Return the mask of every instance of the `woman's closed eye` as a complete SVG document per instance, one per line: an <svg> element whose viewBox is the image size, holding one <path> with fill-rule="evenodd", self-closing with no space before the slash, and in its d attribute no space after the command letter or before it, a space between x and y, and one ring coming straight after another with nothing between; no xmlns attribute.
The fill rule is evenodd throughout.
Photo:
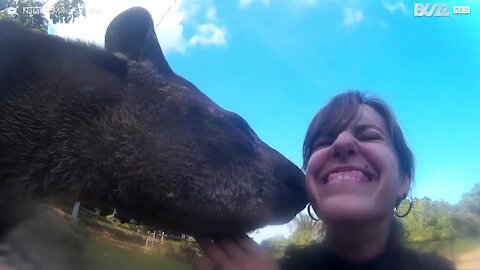
<svg viewBox="0 0 480 270"><path fill-rule="evenodd" d="M313 148L314 149L324 148L329 146L333 144L334 140L333 139L323 138L321 139L319 139L314 143Z"/></svg>
<svg viewBox="0 0 480 270"><path fill-rule="evenodd" d="M369 141L384 140L384 136L378 132L374 131L369 131L371 132L364 132L358 135L357 138L362 141Z"/></svg>

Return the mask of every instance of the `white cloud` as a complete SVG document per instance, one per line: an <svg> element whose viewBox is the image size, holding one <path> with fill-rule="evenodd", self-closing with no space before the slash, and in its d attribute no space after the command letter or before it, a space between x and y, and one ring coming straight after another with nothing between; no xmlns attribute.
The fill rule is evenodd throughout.
<svg viewBox="0 0 480 270"><path fill-rule="evenodd" d="M198 1L199 0L183 0L182 3L182 10L186 13L189 18L197 16L202 7ZM167 0L163 0L161 1L165 1ZM176 0L172 0L174 1Z"/></svg>
<svg viewBox="0 0 480 270"><path fill-rule="evenodd" d="M241 8L246 8L248 7L255 2L260 2L264 5L262 6L269 6L271 2L271 0L240 0L239 4Z"/></svg>
<svg viewBox="0 0 480 270"><path fill-rule="evenodd" d="M209 7L208 11L207 9L206 17L207 19L212 21L217 19L216 15L217 17L216 13L216 9L213 7Z"/></svg>
<svg viewBox="0 0 480 270"><path fill-rule="evenodd" d="M226 30L224 27L220 27L212 23L201 24L201 25L197 26L196 33L189 41L189 44L193 46L198 45L222 45L226 43Z"/></svg>
<svg viewBox="0 0 480 270"><path fill-rule="evenodd" d="M344 16L343 21L344 25L349 26L360 23L364 18L363 12L361 10L357 9L358 10L348 7L344 9Z"/></svg>
<svg viewBox="0 0 480 270"><path fill-rule="evenodd" d="M156 34L162 47L163 53L176 52L184 53L190 47L198 44L207 45L215 45L226 42L225 37L226 27L221 28L209 22L217 17L216 10L213 6L208 7L206 25L212 25L207 27L213 29L221 29L220 34L218 30L213 31L209 36L204 33L196 33L194 37L186 37L185 28L188 22L196 21L194 17L204 13L199 13L202 7L197 0L176 0L169 1L147 0L128 1L108 0L96 1L98 0L85 0L85 4L87 12L87 18L82 17L69 24L56 24L51 27L51 32L60 36L73 39L78 39L93 42L102 46L104 45L104 36L107 28L112 19L121 12L133 6L140 6L146 8L151 13L155 26L159 23L162 17L167 14L156 28ZM206 20L202 18L202 24ZM171 9L166 13L169 8Z"/></svg>
<svg viewBox="0 0 480 270"><path fill-rule="evenodd" d="M393 13L397 11L397 10L401 10L403 13L408 14L408 12L403 1L402 2L401 0L394 3L389 3L385 1L383 1L383 7L389 11L389 12Z"/></svg>

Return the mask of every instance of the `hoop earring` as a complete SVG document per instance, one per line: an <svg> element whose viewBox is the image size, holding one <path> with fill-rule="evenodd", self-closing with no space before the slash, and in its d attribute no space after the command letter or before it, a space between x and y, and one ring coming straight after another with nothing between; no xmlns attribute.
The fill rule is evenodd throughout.
<svg viewBox="0 0 480 270"><path fill-rule="evenodd" d="M402 218L407 216L410 212L412 208L413 204L413 202L411 198L408 198L409 205L408 208L407 212L401 215L399 215L397 211L398 209L399 204L400 206L401 200L397 207L395 207L394 213L398 218Z"/></svg>
<svg viewBox="0 0 480 270"><path fill-rule="evenodd" d="M317 217L317 218L314 217L311 211L311 208L313 208L311 204L312 203L308 203L307 210L308 214L311 219L315 221L319 221L321 219Z"/></svg>

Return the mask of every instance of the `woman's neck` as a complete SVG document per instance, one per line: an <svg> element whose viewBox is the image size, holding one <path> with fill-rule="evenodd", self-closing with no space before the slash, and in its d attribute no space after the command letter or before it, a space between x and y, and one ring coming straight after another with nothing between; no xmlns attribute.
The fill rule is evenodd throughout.
<svg viewBox="0 0 480 270"><path fill-rule="evenodd" d="M389 219L385 219L375 223L349 224L346 225L338 224L327 226L326 235L323 242L326 248L338 255L346 259L353 261L361 261L370 259L380 254L384 249L388 240L389 228L391 220Z"/></svg>

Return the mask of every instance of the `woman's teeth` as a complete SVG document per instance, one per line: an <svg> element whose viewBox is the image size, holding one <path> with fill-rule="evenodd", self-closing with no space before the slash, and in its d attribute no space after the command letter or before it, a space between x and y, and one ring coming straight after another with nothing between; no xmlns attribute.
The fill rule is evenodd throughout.
<svg viewBox="0 0 480 270"><path fill-rule="evenodd" d="M329 174L327 178L326 183L337 182L343 181L354 182L369 182L370 180L369 178L364 175L361 171L355 170L351 170L349 171L345 171L337 172Z"/></svg>

